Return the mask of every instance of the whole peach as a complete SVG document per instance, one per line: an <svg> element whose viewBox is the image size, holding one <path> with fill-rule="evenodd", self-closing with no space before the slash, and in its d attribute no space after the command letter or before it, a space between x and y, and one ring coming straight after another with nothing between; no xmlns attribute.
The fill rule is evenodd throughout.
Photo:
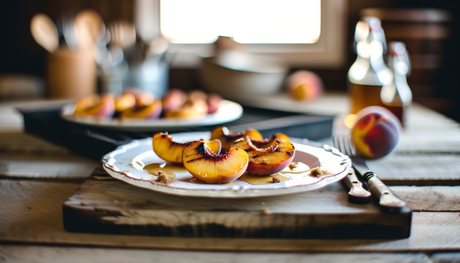
<svg viewBox="0 0 460 263"><path fill-rule="evenodd" d="M367 159L375 159L383 157L391 153L397 146L399 139L401 128L397 118L389 111L384 108L377 106L370 106L357 113L357 120L351 131L351 138L359 155Z"/></svg>
<svg viewBox="0 0 460 263"><path fill-rule="evenodd" d="M304 70L301 70L294 73L287 78L286 83L287 89L290 96L296 100L303 101L309 101L318 98L322 94L323 90L323 84L319 76L312 72Z"/></svg>

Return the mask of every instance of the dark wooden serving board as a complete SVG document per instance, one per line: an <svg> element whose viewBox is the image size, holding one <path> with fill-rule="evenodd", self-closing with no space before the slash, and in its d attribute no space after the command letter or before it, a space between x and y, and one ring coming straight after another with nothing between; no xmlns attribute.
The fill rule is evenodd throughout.
<svg viewBox="0 0 460 263"><path fill-rule="evenodd" d="M375 203L362 205L349 203L347 197L347 189L339 182L315 191L283 196L248 199L227 199L193 198L168 195L136 187L112 178L103 171L97 169L63 205L64 226L67 231L77 232L110 233L139 235L197 237L302 238L403 238L410 236L412 210L408 208L399 214L383 214Z"/></svg>

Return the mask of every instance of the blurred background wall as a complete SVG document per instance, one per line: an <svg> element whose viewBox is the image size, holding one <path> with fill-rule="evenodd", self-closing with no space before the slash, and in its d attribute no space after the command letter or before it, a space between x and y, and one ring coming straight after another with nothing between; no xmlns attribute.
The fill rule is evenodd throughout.
<svg viewBox="0 0 460 263"><path fill-rule="evenodd" d="M459 35L460 1L442 0L348 0L346 4L347 21L345 34L350 45L346 48L346 63L338 69L318 68L307 68L317 73L323 79L327 91L347 91L346 75L348 70L356 57L351 47L353 37L354 27L366 8L388 8L405 9L410 8L439 9L449 12L450 16L442 21L433 22L428 16L426 21L411 21L404 16L400 18L382 19L382 24L388 40L400 40L406 43L413 65L413 71L408 81L414 95L414 101L418 102L446 115L460 122L460 89L457 77L460 73L460 59L459 52L460 44ZM134 23L135 15L135 0L76 0L68 1L46 0L1 0L0 5L0 28L2 33L0 47L0 75L18 74L43 78L45 73L45 63L47 52L34 41L30 32L30 22L33 15L39 12L46 14L55 21L63 10L70 10L77 11L89 8L96 10L106 23L117 20L124 20ZM170 69L170 78L169 85L187 90L200 88L197 73L197 69L174 67ZM417 28L421 28L422 32L435 31L434 36L426 35L418 36L414 33ZM444 34L437 34L439 28L443 30ZM292 68L293 71L299 68Z"/></svg>

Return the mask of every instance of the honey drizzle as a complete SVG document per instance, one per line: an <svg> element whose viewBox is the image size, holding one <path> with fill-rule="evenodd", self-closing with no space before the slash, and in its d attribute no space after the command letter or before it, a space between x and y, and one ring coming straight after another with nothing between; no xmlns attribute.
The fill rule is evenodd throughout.
<svg viewBox="0 0 460 263"><path fill-rule="evenodd" d="M182 172L187 171L183 166L177 165L170 163L153 163L145 166L144 168L148 173L153 174L154 174L161 170L162 171L167 174L170 179L172 179L176 178L176 176L175 172Z"/></svg>
<svg viewBox="0 0 460 263"><path fill-rule="evenodd" d="M287 167L278 173L269 175L256 175L245 173L237 179L248 183L254 185L273 184L273 177L276 176L280 179L280 183L291 180L293 179L286 174L297 174L307 172L311 170L309 166L301 162L297 162L298 167L294 168ZM170 163L153 163L145 166L144 168L148 173L153 174L161 170L167 174L170 179L176 178L175 172L184 172L188 171L183 166L177 165ZM195 178L188 180L188 182L196 184L206 184L210 185L210 183L203 182ZM217 185L232 185L236 183L233 181L226 183L211 183Z"/></svg>
<svg viewBox="0 0 460 263"><path fill-rule="evenodd" d="M289 166L283 169L280 173L285 174L297 174L307 172L311 170L311 169L307 164L300 162L291 162L297 164L297 167L293 168L290 168Z"/></svg>
<svg viewBox="0 0 460 263"><path fill-rule="evenodd" d="M244 173L240 178L239 176L238 180L247 182L248 183L254 185L260 185L269 184L273 183L273 177L276 176L280 179L280 182L283 182L291 180L289 176L279 173L268 175L254 175L246 173Z"/></svg>

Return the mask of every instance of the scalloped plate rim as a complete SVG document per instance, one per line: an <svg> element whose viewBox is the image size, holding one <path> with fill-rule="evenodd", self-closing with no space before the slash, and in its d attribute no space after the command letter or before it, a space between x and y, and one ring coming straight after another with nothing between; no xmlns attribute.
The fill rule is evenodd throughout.
<svg viewBox="0 0 460 263"><path fill-rule="evenodd" d="M112 177L134 186L151 190L157 192L179 196L189 197L220 198L251 198L275 196L299 193L316 190L341 180L348 174L348 170L351 166L351 162L347 156L342 154L333 147L327 146L330 150L326 150L326 147L322 148L293 142L294 146L299 145L325 150L329 154L338 156L343 159L339 165L343 167L339 173L322 177L315 183L304 185L297 185L280 187L276 187L261 189L256 186L250 187L240 187L237 189L231 186L223 187L219 189L196 189L171 186L144 180L129 175L130 172L117 170L112 167L113 163L117 161L114 156L128 152L132 149L141 145L152 138L143 138L145 139L135 140L127 144L121 146L104 156L102 161L104 170ZM209 135L209 132L188 132L186 133L180 133L172 134L173 137L190 135L199 137L205 134Z"/></svg>

